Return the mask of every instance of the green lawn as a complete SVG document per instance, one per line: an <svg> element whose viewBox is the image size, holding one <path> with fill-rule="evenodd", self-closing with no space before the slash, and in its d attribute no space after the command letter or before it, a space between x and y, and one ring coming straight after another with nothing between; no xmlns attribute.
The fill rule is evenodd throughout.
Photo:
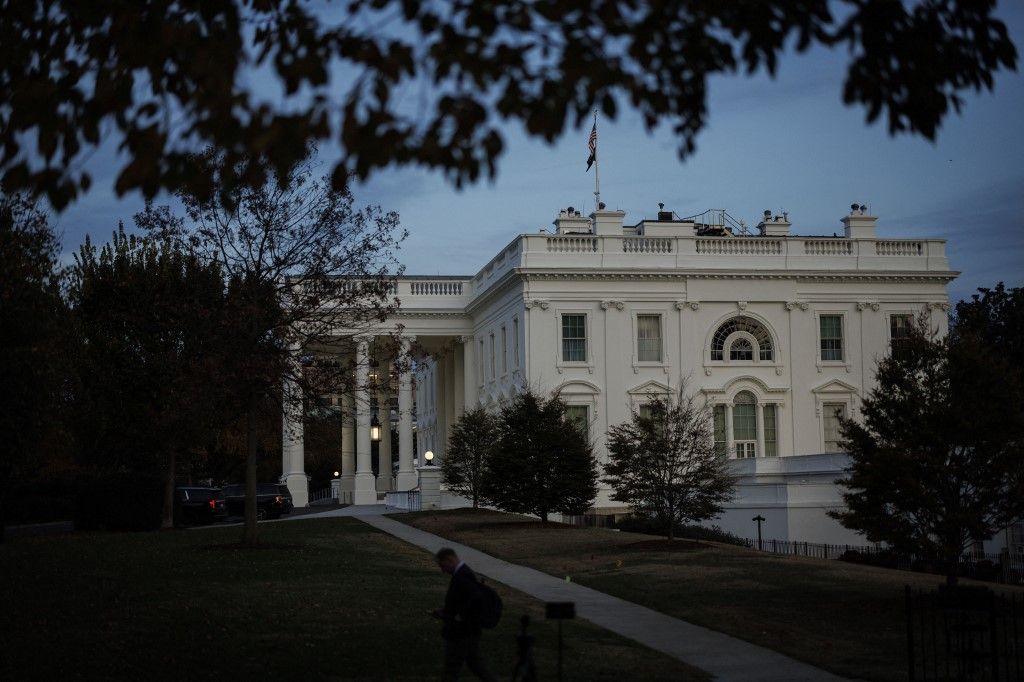
<svg viewBox="0 0 1024 682"><path fill-rule="evenodd" d="M0 604L4 605L0 639L0 676L4 679L241 679L246 678L403 680L436 678L440 660L439 625L425 614L441 604L447 582L428 554L350 518L261 524L262 548L240 549L238 528L135 534L96 533L22 539L0 546ZM579 620L566 628L573 680L702 680L703 673ZM485 650L494 671L507 680L514 660L514 632L521 613L533 617L542 679L551 679L554 668L554 628L544 620L540 602L499 586L507 608L501 627L485 634Z"/></svg>
<svg viewBox="0 0 1024 682"><path fill-rule="evenodd" d="M840 562L771 555L727 545L678 541L666 552L667 542L652 536L551 524L545 527L533 519L489 511L460 510L397 515L392 518L516 563L527 565L560 577L570 576L574 581L672 615L759 644L846 676L877 680L905 680L904 584L929 588L943 581L940 577L853 565Z"/></svg>

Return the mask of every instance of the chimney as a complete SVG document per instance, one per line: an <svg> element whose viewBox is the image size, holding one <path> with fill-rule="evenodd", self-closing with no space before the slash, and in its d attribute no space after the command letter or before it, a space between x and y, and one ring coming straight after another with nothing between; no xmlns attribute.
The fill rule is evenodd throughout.
<svg viewBox="0 0 1024 682"><path fill-rule="evenodd" d="M841 220L844 226L844 231L845 237L853 239L874 239L876 235L876 229L877 217L868 215L866 205L853 203L849 215L843 217Z"/></svg>
<svg viewBox="0 0 1024 682"><path fill-rule="evenodd" d="M674 220L674 216L671 210L668 211L664 210L664 203L658 203L659 209L657 216L657 220L660 222L671 222Z"/></svg>
<svg viewBox="0 0 1024 682"><path fill-rule="evenodd" d="M560 210L558 217L553 222L557 234L588 234L592 232L590 219L584 216L577 210L571 206L566 209Z"/></svg>
<svg viewBox="0 0 1024 682"><path fill-rule="evenodd" d="M594 234L599 235L614 235L621 236L623 233L623 225L625 212L619 211L607 210L602 202L596 211L590 215L594 222Z"/></svg>
<svg viewBox="0 0 1024 682"><path fill-rule="evenodd" d="M762 236L775 237L789 236L791 224L788 218L788 213L784 212L780 215L772 215L771 210L765 210L763 214L763 220L756 226Z"/></svg>

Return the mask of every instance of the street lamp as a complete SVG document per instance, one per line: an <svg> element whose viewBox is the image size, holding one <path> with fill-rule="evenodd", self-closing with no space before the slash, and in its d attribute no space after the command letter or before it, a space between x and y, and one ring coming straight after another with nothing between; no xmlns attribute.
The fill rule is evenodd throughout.
<svg viewBox="0 0 1024 682"><path fill-rule="evenodd" d="M377 416L373 415L371 422L370 429L371 442L379 442L381 439L381 426Z"/></svg>
<svg viewBox="0 0 1024 682"><path fill-rule="evenodd" d="M433 464L434 453L429 450L424 453L424 458L428 466Z"/></svg>
<svg viewBox="0 0 1024 682"><path fill-rule="evenodd" d="M338 471L334 471L334 476L335 478L339 478L340 476L340 472Z"/></svg>
<svg viewBox="0 0 1024 682"><path fill-rule="evenodd" d="M751 519L757 523L758 539L758 549L763 552L763 546L761 524L767 520L759 514Z"/></svg>

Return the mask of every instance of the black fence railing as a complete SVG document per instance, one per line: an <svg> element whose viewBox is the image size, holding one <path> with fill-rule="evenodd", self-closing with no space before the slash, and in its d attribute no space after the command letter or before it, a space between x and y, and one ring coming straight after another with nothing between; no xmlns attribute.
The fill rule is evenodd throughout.
<svg viewBox="0 0 1024 682"><path fill-rule="evenodd" d="M943 586L931 591L914 590L906 585L907 669L910 682L925 682L953 680L968 682L998 682L1022 680L1022 665L1024 661L1024 594L998 594L985 586Z"/></svg>

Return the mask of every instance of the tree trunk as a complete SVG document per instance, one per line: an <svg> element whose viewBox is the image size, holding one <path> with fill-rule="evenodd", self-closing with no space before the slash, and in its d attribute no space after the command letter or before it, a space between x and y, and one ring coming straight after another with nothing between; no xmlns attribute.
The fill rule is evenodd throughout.
<svg viewBox="0 0 1024 682"><path fill-rule="evenodd" d="M548 523L548 512L547 510L543 510L540 514L541 520L544 524Z"/></svg>
<svg viewBox="0 0 1024 682"><path fill-rule="evenodd" d="M162 529L169 529L174 527L174 503L175 481L176 457L176 451L172 448L168 456L167 469L164 484Z"/></svg>
<svg viewBox="0 0 1024 682"><path fill-rule="evenodd" d="M947 558L946 575L946 584L951 587L954 587L958 585L958 578L959 554L955 556Z"/></svg>
<svg viewBox="0 0 1024 682"><path fill-rule="evenodd" d="M674 522L670 519L668 526L667 538L670 542L674 540Z"/></svg>
<svg viewBox="0 0 1024 682"><path fill-rule="evenodd" d="M247 415L247 448L246 471L246 495L244 513L243 535L242 542L247 545L257 545L257 420L255 400L251 400Z"/></svg>

